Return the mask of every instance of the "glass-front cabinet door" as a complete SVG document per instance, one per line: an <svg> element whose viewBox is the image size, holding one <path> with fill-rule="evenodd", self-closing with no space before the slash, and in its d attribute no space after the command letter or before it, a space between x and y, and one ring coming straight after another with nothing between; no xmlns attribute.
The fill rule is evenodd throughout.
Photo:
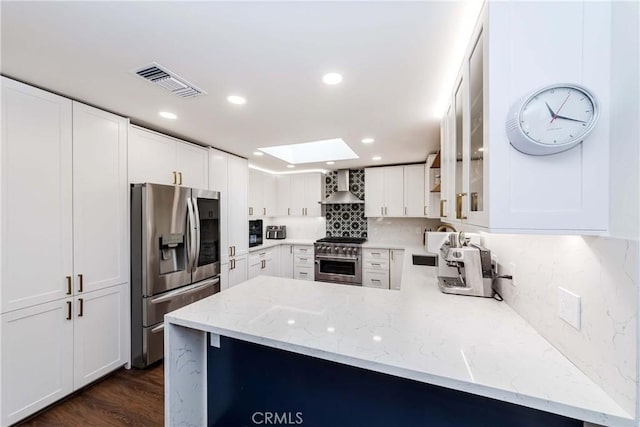
<svg viewBox="0 0 640 427"><path fill-rule="evenodd" d="M468 90L469 100L467 120L466 124L468 131L465 142L467 146L464 154L465 160L464 188L462 192L462 206L463 216L468 218L468 222L475 225L487 225L484 213L486 204L485 161L485 143L483 118L485 110L484 105L484 63L483 32L480 28L468 58Z"/></svg>
<svg viewBox="0 0 640 427"><path fill-rule="evenodd" d="M463 209L463 199L466 194L464 188L464 164L463 160L464 144L465 140L464 135L465 101L465 80L463 77L460 81L455 92L454 99L454 127L453 131L454 149L452 155L452 161L454 165L453 170L453 186L455 198L455 219L460 220L467 219Z"/></svg>

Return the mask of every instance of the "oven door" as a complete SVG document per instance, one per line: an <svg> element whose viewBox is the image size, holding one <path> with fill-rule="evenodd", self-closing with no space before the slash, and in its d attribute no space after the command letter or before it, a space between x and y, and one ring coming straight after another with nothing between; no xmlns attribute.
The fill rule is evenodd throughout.
<svg viewBox="0 0 640 427"><path fill-rule="evenodd" d="M340 257L316 255L315 260L315 280L327 282L357 285L361 285L362 281L362 274L360 257Z"/></svg>

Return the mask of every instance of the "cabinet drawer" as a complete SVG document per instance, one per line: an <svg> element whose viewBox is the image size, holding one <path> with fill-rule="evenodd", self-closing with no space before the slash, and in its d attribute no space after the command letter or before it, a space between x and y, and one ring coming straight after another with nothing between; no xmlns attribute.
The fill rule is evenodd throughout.
<svg viewBox="0 0 640 427"><path fill-rule="evenodd" d="M304 266L308 266L313 267L314 263L314 257L312 254L308 255L301 254L297 254L295 255L294 256L294 265Z"/></svg>
<svg viewBox="0 0 640 427"><path fill-rule="evenodd" d="M389 276L388 272L368 271L363 271L363 281L362 285L366 287L371 287L385 289L389 289Z"/></svg>
<svg viewBox="0 0 640 427"><path fill-rule="evenodd" d="M262 260L266 260L268 261L273 259L273 254L271 249L267 250L265 250L251 253L250 256L249 261L250 265L261 263Z"/></svg>
<svg viewBox="0 0 640 427"><path fill-rule="evenodd" d="M292 248L294 249L294 254L298 254L307 255L313 256L314 252L314 250L313 246L304 246L296 245Z"/></svg>
<svg viewBox="0 0 640 427"><path fill-rule="evenodd" d="M389 262L385 260L365 260L363 263L363 269L366 270L385 271L389 272Z"/></svg>
<svg viewBox="0 0 640 427"><path fill-rule="evenodd" d="M364 248L362 254L363 252L363 260L376 260L384 260L388 262L389 258L389 249L370 249Z"/></svg>
<svg viewBox="0 0 640 427"><path fill-rule="evenodd" d="M312 267L302 267L296 266L294 269L294 279L306 280L313 281L314 279L314 268Z"/></svg>

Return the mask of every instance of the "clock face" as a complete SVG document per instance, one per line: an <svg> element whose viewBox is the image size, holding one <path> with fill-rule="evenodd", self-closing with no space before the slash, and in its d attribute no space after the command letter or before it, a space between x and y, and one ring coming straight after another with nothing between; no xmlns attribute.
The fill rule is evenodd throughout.
<svg viewBox="0 0 640 427"><path fill-rule="evenodd" d="M596 105L595 100L586 92L580 88L568 85L562 86L557 86L543 89L533 94L523 105L519 115L519 126L524 134L535 143L547 146L561 146L581 141L591 130L597 118Z"/></svg>

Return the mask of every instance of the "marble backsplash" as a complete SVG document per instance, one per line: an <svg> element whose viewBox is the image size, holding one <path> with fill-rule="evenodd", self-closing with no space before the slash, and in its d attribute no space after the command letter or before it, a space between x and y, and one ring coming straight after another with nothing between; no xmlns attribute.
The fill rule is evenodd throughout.
<svg viewBox="0 0 640 427"><path fill-rule="evenodd" d="M509 305L625 409L631 414L635 414L637 385L638 241L599 237L574 236L508 235L482 233L484 243L498 259L500 274L510 274L513 267L509 263L515 263L514 283L504 279L498 281L497 288ZM558 287L562 287L580 296L582 314L580 331L576 329L558 317Z"/></svg>
<svg viewBox="0 0 640 427"><path fill-rule="evenodd" d="M368 230L368 241L372 242L407 245L419 245L423 244L423 236L425 230L434 231L440 225L440 221L436 219L416 218L399 218L381 217L379 218L368 218L367 222Z"/></svg>
<svg viewBox="0 0 640 427"><path fill-rule="evenodd" d="M264 218L263 222L264 232L266 232L266 225L285 225L287 228L287 238L292 239L310 239L315 240L325 236L326 224L325 217L308 217L287 216L283 217L276 217Z"/></svg>

